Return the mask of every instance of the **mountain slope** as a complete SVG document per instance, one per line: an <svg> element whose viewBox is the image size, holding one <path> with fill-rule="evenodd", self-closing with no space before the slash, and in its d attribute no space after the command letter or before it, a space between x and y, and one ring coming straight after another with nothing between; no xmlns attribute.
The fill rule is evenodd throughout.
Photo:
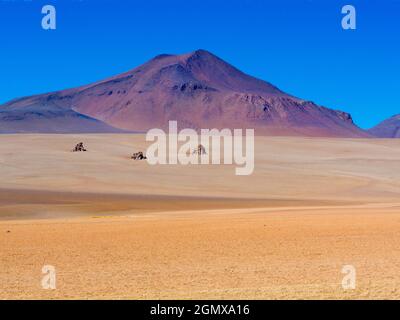
<svg viewBox="0 0 400 320"><path fill-rule="evenodd" d="M15 100L4 105L9 108L24 108L29 105L38 108L50 103L97 119L114 127L130 130L145 131L152 128L167 128L169 120L177 120L180 128L255 128L257 134L356 137L364 137L369 135L354 125L350 115L344 112L331 110L286 94L271 84L245 74L207 51L199 50L185 55L159 55L146 63L126 73L83 87Z"/></svg>
<svg viewBox="0 0 400 320"><path fill-rule="evenodd" d="M392 117L383 121L376 126L368 130L369 133L374 136L380 138L400 138L400 114Z"/></svg>
<svg viewBox="0 0 400 320"><path fill-rule="evenodd" d="M53 106L44 105L38 108L36 105L17 108L0 107L0 133L104 133L121 132L121 130L112 127L98 120L76 112L70 109L65 109Z"/></svg>

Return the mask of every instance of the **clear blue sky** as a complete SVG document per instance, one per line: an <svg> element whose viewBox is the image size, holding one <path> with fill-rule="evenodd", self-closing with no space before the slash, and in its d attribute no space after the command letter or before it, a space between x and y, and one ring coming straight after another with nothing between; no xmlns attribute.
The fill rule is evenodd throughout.
<svg viewBox="0 0 400 320"><path fill-rule="evenodd" d="M356 123L362 127L367 128L400 111L400 0L349 0L345 1L327 0L203 0L199 1L177 0L52 0L0 0L0 104L16 97L57 90L85 84L126 71L161 53L185 53L201 48L211 51L245 72L273 83L286 92L331 108L344 110L351 113ZM352 3L357 9L357 31L346 31L341 28L341 6ZM57 10L57 31L46 31L41 28L41 7L46 4L54 4Z"/></svg>

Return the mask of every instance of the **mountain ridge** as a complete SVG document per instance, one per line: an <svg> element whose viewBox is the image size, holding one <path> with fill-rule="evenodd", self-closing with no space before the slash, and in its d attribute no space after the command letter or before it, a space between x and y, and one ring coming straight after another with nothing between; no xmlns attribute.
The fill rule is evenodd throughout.
<svg viewBox="0 0 400 320"><path fill-rule="evenodd" d="M348 113L319 106L312 102L295 97L282 91L271 83L248 75L208 51L200 49L193 52L181 55L163 54L156 56L143 64L124 73L89 84L74 88L15 99L1 106L0 111L15 109L34 108L39 109L53 106L62 110L70 110L97 120L116 129L133 131L146 131L151 128L166 128L169 120L176 120L180 126L197 129L204 128L255 128L256 134L267 135L289 135L355 137L369 137L368 133L357 127Z"/></svg>

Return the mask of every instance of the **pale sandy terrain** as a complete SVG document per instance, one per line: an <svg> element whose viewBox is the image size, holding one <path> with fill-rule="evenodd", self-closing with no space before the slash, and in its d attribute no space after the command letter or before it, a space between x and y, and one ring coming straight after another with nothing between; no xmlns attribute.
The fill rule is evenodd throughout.
<svg viewBox="0 0 400 320"><path fill-rule="evenodd" d="M115 299L182 298L251 298L258 299L281 298L362 298L400 298L400 140L377 140L294 138L257 138L255 172L250 176L235 176L233 166L154 166L128 159L134 151L145 150L146 143L142 135L0 135L0 298L111 298ZM41 267L46 264L55 265L57 272L57 289L50 291L41 288ZM349 263L357 269L356 290L343 290L341 268ZM85 153L71 153L71 148L79 141L84 141L89 151Z"/></svg>

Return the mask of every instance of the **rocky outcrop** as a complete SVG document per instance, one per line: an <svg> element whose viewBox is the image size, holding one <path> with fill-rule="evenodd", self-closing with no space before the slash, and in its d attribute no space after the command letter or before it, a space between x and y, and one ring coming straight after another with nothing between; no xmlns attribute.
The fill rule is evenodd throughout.
<svg viewBox="0 0 400 320"><path fill-rule="evenodd" d="M144 155L144 153L143 152L137 152L133 154L131 158L134 160L144 160L148 158Z"/></svg>
<svg viewBox="0 0 400 320"><path fill-rule="evenodd" d="M193 154L202 155L206 155L207 153L205 147L203 145L199 144L196 149L193 150Z"/></svg>
<svg viewBox="0 0 400 320"><path fill-rule="evenodd" d="M85 152L87 151L82 142L81 142L77 144L72 151L75 152Z"/></svg>

